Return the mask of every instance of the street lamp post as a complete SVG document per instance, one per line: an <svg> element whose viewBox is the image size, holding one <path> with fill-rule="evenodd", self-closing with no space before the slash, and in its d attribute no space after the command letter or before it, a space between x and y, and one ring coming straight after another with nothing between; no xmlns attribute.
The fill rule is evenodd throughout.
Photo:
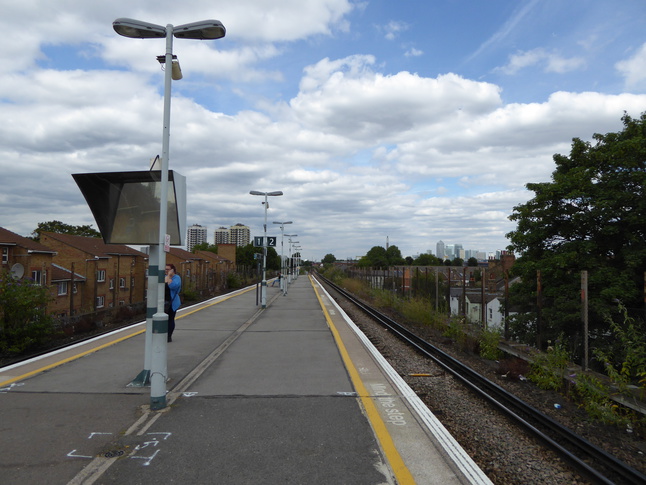
<svg viewBox="0 0 646 485"><path fill-rule="evenodd" d="M294 254L298 254L295 259L295 279L298 279L299 274L300 270L300 259L301 255L300 252L303 248L300 246L294 246L294 250L299 252ZM295 242L298 243L298 241Z"/></svg>
<svg viewBox="0 0 646 485"><path fill-rule="evenodd" d="M265 200L263 203L265 208L264 223L263 253L263 272L261 286L261 309L266 309L266 295L267 291L266 270L267 248L267 222L268 200L268 196L282 196L284 192L280 191L266 192L254 191L250 191L250 195L264 196Z"/></svg>
<svg viewBox="0 0 646 485"><path fill-rule="evenodd" d="M296 267L297 269L296 263L295 252L297 245L300 241L291 241L290 239L290 247L291 245L290 251L292 255L291 259L292 271L291 269L292 279L296 280L298 276L297 274Z"/></svg>
<svg viewBox="0 0 646 485"><path fill-rule="evenodd" d="M285 234L286 237L288 237L289 260L288 273L288 282L287 280L288 285L291 284L292 274L292 252L291 254L292 246L292 237L296 237L299 235L295 234Z"/></svg>
<svg viewBox="0 0 646 485"><path fill-rule="evenodd" d="M152 247L150 251L146 342L144 372L148 369L151 389L150 407L154 410L166 408L167 351L168 317L164 311L164 292L166 256L164 251L166 244L168 201L168 184L170 127L171 79L182 79L178 61L173 59L173 36L180 38L212 40L224 37L227 31L219 20L205 20L177 26L169 24L165 27L158 25L127 18L119 18L113 22L113 28L120 35L131 38L166 38L166 56L159 56L159 61L164 60L165 69L161 173L159 228L159 236L157 248ZM148 317L152 314L152 322Z"/></svg>
<svg viewBox="0 0 646 485"><path fill-rule="evenodd" d="M286 285L285 270L284 272L285 267L284 252L284 226L287 224L292 224L292 221L288 221L284 222L273 222L273 224L280 224L281 232L281 271L280 286L284 296L287 294Z"/></svg>

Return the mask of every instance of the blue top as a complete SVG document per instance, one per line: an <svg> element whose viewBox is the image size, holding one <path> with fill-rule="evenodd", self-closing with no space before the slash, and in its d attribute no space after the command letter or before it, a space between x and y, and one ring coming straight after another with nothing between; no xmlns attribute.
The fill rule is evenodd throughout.
<svg viewBox="0 0 646 485"><path fill-rule="evenodd" d="M180 275L174 274L171 281L168 285L170 290L171 300L171 307L173 311L177 311L181 304L181 301L179 295L181 288L181 280Z"/></svg>

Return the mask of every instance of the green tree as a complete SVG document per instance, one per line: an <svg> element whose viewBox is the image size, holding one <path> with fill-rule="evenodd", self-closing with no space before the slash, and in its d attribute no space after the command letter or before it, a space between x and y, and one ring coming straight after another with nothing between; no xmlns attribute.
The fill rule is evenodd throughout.
<svg viewBox="0 0 646 485"><path fill-rule="evenodd" d="M399 266L407 264L404 258L403 258L400 249L395 245L390 245L386 251L386 255L388 262L388 266Z"/></svg>
<svg viewBox="0 0 646 485"><path fill-rule="evenodd" d="M358 263L358 266L368 268L385 269L389 267L388 260L386 249L380 246L374 246L368 251L366 255L361 258Z"/></svg>
<svg viewBox="0 0 646 485"><path fill-rule="evenodd" d="M636 120L624 113L622 131L615 133L593 134L594 144L574 137L569 156L557 154L553 157L556 167L550 182L526 184L527 188L536 195L528 202L515 207L509 219L517 223L517 229L506 235L511 242L509 249L519 255L512 273L522 277L521 283L512 286L512 302L523 307L525 313L517 318L522 325L533 324L531 332L539 342L554 339L562 333L570 338L571 345L580 338L580 270L589 270L588 292L590 305L590 329L599 341L607 332L602 316L615 309L618 298L628 307L642 307L643 277L646 261L646 113ZM537 269L541 272L542 300L540 321L537 316ZM519 334L529 329L515 327Z"/></svg>
<svg viewBox="0 0 646 485"><path fill-rule="evenodd" d="M267 247L267 269L278 271L280 271L281 267L281 261L280 256L277 252L274 247Z"/></svg>
<svg viewBox="0 0 646 485"><path fill-rule="evenodd" d="M262 255L263 251L261 247L256 247L251 243L245 246L236 248L236 262L237 266L245 267L250 268L255 268L258 261L254 258L254 254L258 253Z"/></svg>
<svg viewBox="0 0 646 485"><path fill-rule="evenodd" d="M101 234L90 225L74 226L55 220L51 221L38 223L37 228L32 233L30 237L36 241L39 241L42 232L51 232L55 233L100 238Z"/></svg>
<svg viewBox="0 0 646 485"><path fill-rule="evenodd" d="M54 332L54 322L52 317L46 313L47 304L50 299L47 288L33 283L27 279L14 280L8 272L4 271L0 273L0 353L19 354L26 350L40 346Z"/></svg>
<svg viewBox="0 0 646 485"><path fill-rule="evenodd" d="M391 266L407 265L406 260L402 257L401 252L397 246L391 245L386 249L381 246L375 246L369 250L367 254L358 260L358 267L381 269L386 269Z"/></svg>
<svg viewBox="0 0 646 485"><path fill-rule="evenodd" d="M259 260L262 265L262 259L258 260L254 259L254 254L263 254L263 247L255 247L251 243L246 246L237 248L236 253L236 265L254 269ZM280 270L280 257L273 247L267 247L267 269L272 270Z"/></svg>
<svg viewBox="0 0 646 485"><path fill-rule="evenodd" d="M438 266L443 265L443 261L435 256L431 254L425 253L426 254L421 254L413 261L413 265L418 266Z"/></svg>
<svg viewBox="0 0 646 485"><path fill-rule="evenodd" d="M450 265L453 266L460 267L464 265L464 261L462 258L456 257L451 261Z"/></svg>
<svg viewBox="0 0 646 485"><path fill-rule="evenodd" d="M478 262L477 258L473 257L470 257L467 262L467 266L472 267L476 267L478 266Z"/></svg>
<svg viewBox="0 0 646 485"><path fill-rule="evenodd" d="M205 243L200 243L193 246L192 252L194 253L199 250L204 251L208 251L213 253L218 254L218 249L217 245L204 242Z"/></svg>
<svg viewBox="0 0 646 485"><path fill-rule="evenodd" d="M322 260L322 263L333 263L337 260L335 256L332 254L328 254L330 253L326 254Z"/></svg>

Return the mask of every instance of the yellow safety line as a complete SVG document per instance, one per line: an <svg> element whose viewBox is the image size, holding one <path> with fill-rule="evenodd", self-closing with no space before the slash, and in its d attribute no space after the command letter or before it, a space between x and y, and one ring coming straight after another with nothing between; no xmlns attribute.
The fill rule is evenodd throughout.
<svg viewBox="0 0 646 485"><path fill-rule="evenodd" d="M347 370L351 378L353 384L360 398L368 418L371 424L395 476L396 480L399 485L404 485L415 484L415 480L404 462L395 445L393 439L380 415L374 402L367 391L359 374L355 367L343 342L315 285L310 275L310 281L323 311L327 322L332 332Z"/></svg>
<svg viewBox="0 0 646 485"><path fill-rule="evenodd" d="M83 357L89 354L100 350L138 335L145 332L146 328L127 335L86 351L48 365L0 383L0 387L4 386L29 377ZM223 298L176 317L177 320L219 303L252 290L252 288L240 292Z"/></svg>
<svg viewBox="0 0 646 485"><path fill-rule="evenodd" d="M49 370L53 368L78 359L87 355L125 340L145 332L145 328L132 334L124 336L120 338L84 352L72 356L43 367L6 381L0 382L0 386L13 383L19 380L27 378L39 373Z"/></svg>

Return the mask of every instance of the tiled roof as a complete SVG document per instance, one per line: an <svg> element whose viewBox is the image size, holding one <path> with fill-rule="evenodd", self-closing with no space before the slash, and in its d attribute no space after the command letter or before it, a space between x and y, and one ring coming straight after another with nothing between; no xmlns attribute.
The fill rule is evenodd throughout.
<svg viewBox="0 0 646 485"><path fill-rule="evenodd" d="M170 250L170 254L178 258L186 260L194 260L205 259L181 248L175 247L171 247Z"/></svg>
<svg viewBox="0 0 646 485"><path fill-rule="evenodd" d="M52 264L52 282L63 281L71 281L71 277L72 273L71 270L65 268L56 264ZM86 278L74 271L74 280L76 281L85 282Z"/></svg>
<svg viewBox="0 0 646 485"><path fill-rule="evenodd" d="M204 259L212 261L224 262L228 261L231 262L229 260L220 256L219 255L209 251L198 250L195 254L202 257Z"/></svg>
<svg viewBox="0 0 646 485"><path fill-rule="evenodd" d="M19 235L1 227L0 228L0 246L5 245L9 245L22 247L28 250L34 251L51 253L55 254L55 251L31 239Z"/></svg>
<svg viewBox="0 0 646 485"><path fill-rule="evenodd" d="M88 237L46 232L42 233L50 238L58 241L97 257L107 257L115 255L122 255L147 257L146 254L131 248L125 245L113 244L105 244L101 238Z"/></svg>

